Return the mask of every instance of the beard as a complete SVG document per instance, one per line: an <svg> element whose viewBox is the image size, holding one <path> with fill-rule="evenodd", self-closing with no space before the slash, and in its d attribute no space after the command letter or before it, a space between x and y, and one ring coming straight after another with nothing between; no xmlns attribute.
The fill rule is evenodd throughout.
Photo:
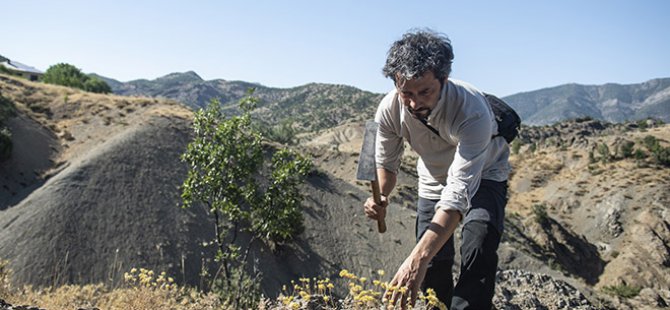
<svg viewBox="0 0 670 310"><path fill-rule="evenodd" d="M431 112L431 109L425 107L415 110L410 107L407 107L407 108L409 112L414 118L421 119L427 119Z"/></svg>

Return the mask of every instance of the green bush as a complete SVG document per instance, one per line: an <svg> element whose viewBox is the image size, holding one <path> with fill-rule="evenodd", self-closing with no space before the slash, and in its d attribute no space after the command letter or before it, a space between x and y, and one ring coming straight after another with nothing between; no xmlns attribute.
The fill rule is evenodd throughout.
<svg viewBox="0 0 670 310"><path fill-rule="evenodd" d="M243 112L241 116L226 117L219 102L214 101L205 109L196 112L193 123L194 138L181 158L189 167L187 177L182 186L182 197L185 208L197 203L206 206L215 226L216 236L212 243L216 245L217 252L215 260L220 264L220 270L211 281L211 289L218 294L224 303L234 309L255 308L260 298L258 283L261 274L249 272L248 256L252 243L258 240L273 248L291 240L304 229L301 209L302 197L299 187L312 167L310 161L298 154L287 149L278 150L273 156L270 165L265 163L264 148L260 131L254 127L250 116L258 101L250 94L238 103ZM242 232L250 233L251 240L243 243L237 236ZM258 183L258 179L267 180L267 184Z"/></svg>
<svg viewBox="0 0 670 310"><path fill-rule="evenodd" d="M642 160L646 158L647 156L647 154L641 149L636 149L633 155L636 160Z"/></svg>
<svg viewBox="0 0 670 310"><path fill-rule="evenodd" d="M648 135L644 137L643 142L643 143L647 149L651 152L654 152L655 149L659 147L660 147L659 141L656 138L656 137L649 135Z"/></svg>
<svg viewBox="0 0 670 310"><path fill-rule="evenodd" d="M91 92L100 93L111 93L111 88L105 82L97 78L91 77L82 73L80 69L72 65L64 63L59 63L48 68L41 80L46 83L71 87L80 89Z"/></svg>
<svg viewBox="0 0 670 310"><path fill-rule="evenodd" d="M634 147L635 142L629 141L624 141L620 146L620 153L619 151L620 157L624 159L633 157Z"/></svg>
<svg viewBox="0 0 670 310"><path fill-rule="evenodd" d="M287 119L280 122L282 123L273 126L267 123L259 124L257 129L268 139L274 141L284 144L293 144L296 135L296 131L293 127L294 121L291 119Z"/></svg>
<svg viewBox="0 0 670 310"><path fill-rule="evenodd" d="M88 78L84 83L84 90L95 93L110 93L112 92L111 88L107 83L100 79L95 77L88 77Z"/></svg>
<svg viewBox="0 0 670 310"><path fill-rule="evenodd" d="M610 161L611 157L609 148L606 143L601 143L603 144L598 145L598 152L600 156L600 158L603 163L607 163Z"/></svg>
<svg viewBox="0 0 670 310"><path fill-rule="evenodd" d="M615 296L617 296L628 299L628 298L632 298L638 295L641 291L641 287L637 286L633 286L625 284L616 285L608 286L603 287L603 291L608 294Z"/></svg>
<svg viewBox="0 0 670 310"><path fill-rule="evenodd" d="M659 146L659 147L655 149L652 153L653 157L658 164L670 167L670 147L666 147L664 148Z"/></svg>

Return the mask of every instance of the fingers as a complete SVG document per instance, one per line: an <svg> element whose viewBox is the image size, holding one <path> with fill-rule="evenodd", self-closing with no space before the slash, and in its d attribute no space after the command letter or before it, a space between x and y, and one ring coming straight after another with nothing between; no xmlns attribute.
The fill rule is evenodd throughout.
<svg viewBox="0 0 670 310"><path fill-rule="evenodd" d="M409 290L410 298L408 301L410 308L414 308L415 302L418 296L418 287L419 286L415 285Z"/></svg>
<svg viewBox="0 0 670 310"><path fill-rule="evenodd" d="M368 198L365 203L364 206L364 211L366 216L371 219L376 220L382 219L385 218L386 212L385 207L386 207L384 202L380 205L376 204L372 198Z"/></svg>
<svg viewBox="0 0 670 310"><path fill-rule="evenodd" d="M399 277L397 274L389 284L389 286L382 297L388 302L388 308L395 308L399 301L401 309L407 309L408 305L410 309L414 307L415 301L418 295L418 287L414 287L417 285L412 285L403 281L399 281Z"/></svg>

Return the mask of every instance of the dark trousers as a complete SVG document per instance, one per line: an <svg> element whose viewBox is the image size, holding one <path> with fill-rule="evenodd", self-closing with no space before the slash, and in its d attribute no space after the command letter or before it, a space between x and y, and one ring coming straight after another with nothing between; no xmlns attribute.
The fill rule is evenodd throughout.
<svg viewBox="0 0 670 310"><path fill-rule="evenodd" d="M457 309L491 309L498 258L497 251L503 230L504 210L507 200L507 183L487 180L482 180L479 189L471 201L472 206L466 214L463 220L461 247L460 249L461 257L460 275L455 288L453 282L452 268L455 254L453 235L447 242L430 263L422 288L423 292L428 288L433 288L438 298L452 310ZM438 200L418 199L416 233L418 241L427 229L435 212L434 207Z"/></svg>

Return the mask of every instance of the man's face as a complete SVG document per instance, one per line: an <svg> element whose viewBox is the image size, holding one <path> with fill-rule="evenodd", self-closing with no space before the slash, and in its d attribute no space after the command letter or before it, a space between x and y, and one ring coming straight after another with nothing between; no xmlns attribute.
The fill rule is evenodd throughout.
<svg viewBox="0 0 670 310"><path fill-rule="evenodd" d="M440 97L442 82L437 79L432 71L428 71L421 76L417 78L409 80L405 80L399 77L396 78L396 88L402 102L407 108L412 115L416 118L427 118L431 111L436 105Z"/></svg>

